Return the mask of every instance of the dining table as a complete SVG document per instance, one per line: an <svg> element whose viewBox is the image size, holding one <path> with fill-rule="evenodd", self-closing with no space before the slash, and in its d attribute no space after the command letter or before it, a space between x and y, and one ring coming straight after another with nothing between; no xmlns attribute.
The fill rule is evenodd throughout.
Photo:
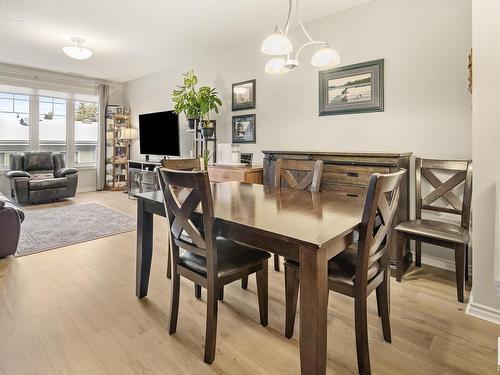
<svg viewBox="0 0 500 375"><path fill-rule="evenodd" d="M301 374L325 374L327 356L328 261L351 245L354 241L362 216L364 201L363 197L351 197L332 192L314 192L291 190L282 190L269 186L236 182L211 183L216 230L218 235L262 249L300 262L300 358ZM157 191L134 194L137 199L137 247L136 270L136 296L141 299L147 295L153 248L153 215L166 216L162 193Z"/></svg>

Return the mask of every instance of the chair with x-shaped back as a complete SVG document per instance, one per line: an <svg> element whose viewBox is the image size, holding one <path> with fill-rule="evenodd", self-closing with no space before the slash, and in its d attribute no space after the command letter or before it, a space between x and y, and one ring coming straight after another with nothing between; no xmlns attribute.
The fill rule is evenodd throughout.
<svg viewBox="0 0 500 375"><path fill-rule="evenodd" d="M472 188L472 160L437 160L417 158L415 164L415 177L416 219L398 224L396 228L398 234L397 257L397 281L401 281L403 270L403 248L407 239L415 240L415 263L417 267L421 267L421 242L423 242L454 249L455 253L456 278L457 286L457 297L460 302L464 302L464 280L468 280L468 244L470 239L469 230ZM451 214L460 215L460 225L434 220L422 219L422 210L434 211ZM427 182L431 191L426 195L422 196L422 182ZM444 182L437 176L435 172L446 174ZM463 191L462 199L459 198L458 191Z"/></svg>
<svg viewBox="0 0 500 375"><path fill-rule="evenodd" d="M359 238L358 242L331 259L328 265L328 284L329 290L354 298L356 347L358 362L358 369L360 374L370 374L370 365L368 339L367 312L367 298L375 289L377 298L378 313L381 318L384 341L391 343L391 334L389 317L390 309L390 268L388 244L390 235L393 231L392 223L398 207L400 186L401 181L406 171L402 168L399 172L388 174L373 174L370 179L359 229ZM288 339L293 336L295 318L299 287L299 273L300 263L286 258L285 262L286 298L286 314L285 335Z"/></svg>
<svg viewBox="0 0 500 375"><path fill-rule="evenodd" d="M188 171L199 171L204 170L204 164L202 158L191 158L187 159L163 159L161 162L161 167L169 169ZM170 244L168 241L167 246L167 278L171 278L171 263ZM195 293L198 298L202 297L200 296L201 290L199 286L195 286Z"/></svg>
<svg viewBox="0 0 500 375"><path fill-rule="evenodd" d="M319 192L322 174L323 164L323 160L315 160L278 159L276 162L275 177L275 188L282 189L280 188L295 190L307 190L313 192ZM279 257L276 253L274 256L274 269L279 272L280 269L280 264Z"/></svg>
<svg viewBox="0 0 500 375"><path fill-rule="evenodd" d="M179 305L180 285L180 275L207 289L207 313L204 362L212 363L215 356L217 325L218 298L221 287L256 272L260 320L263 326L267 326L268 316L268 263L269 253L219 236L217 234L210 182L206 171L182 171L160 168L159 173L160 186L164 196L165 207L170 226L172 262L172 283L169 334L174 334L176 330Z"/></svg>

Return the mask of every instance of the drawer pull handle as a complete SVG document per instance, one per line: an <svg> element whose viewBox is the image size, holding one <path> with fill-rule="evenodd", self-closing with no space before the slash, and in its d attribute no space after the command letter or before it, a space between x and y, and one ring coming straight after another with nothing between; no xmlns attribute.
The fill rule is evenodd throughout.
<svg viewBox="0 0 500 375"><path fill-rule="evenodd" d="M359 197L359 195L358 194L350 193L345 194L350 197Z"/></svg>
<svg viewBox="0 0 500 375"><path fill-rule="evenodd" d="M359 173L355 172L347 172L347 176L352 177L359 177Z"/></svg>

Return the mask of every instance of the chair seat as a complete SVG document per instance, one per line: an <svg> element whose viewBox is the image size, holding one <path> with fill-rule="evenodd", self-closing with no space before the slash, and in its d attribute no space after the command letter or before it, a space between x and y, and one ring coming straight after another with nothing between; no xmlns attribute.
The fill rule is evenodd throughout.
<svg viewBox="0 0 500 375"><path fill-rule="evenodd" d="M263 262L271 256L268 252L257 249L253 247L234 242L222 237L217 237L216 241L218 261L218 277L220 278L236 272L246 267L250 268ZM186 267L196 272L203 274L207 274L206 263L206 258L184 250L179 257L180 263Z"/></svg>
<svg viewBox="0 0 500 375"><path fill-rule="evenodd" d="M468 230L458 225L451 224L432 220L424 220L420 219L418 220L413 220L401 223L395 228L397 231L410 234L428 237L434 239L456 243L466 244L469 242L470 238Z"/></svg>
<svg viewBox="0 0 500 375"><path fill-rule="evenodd" d="M357 247L358 246L354 245L345 250L330 260L328 266L328 277L330 282L344 284L353 287L356 275ZM378 262L375 262L368 266L367 280L369 281L378 274L380 267Z"/></svg>
<svg viewBox="0 0 500 375"><path fill-rule="evenodd" d="M37 179L39 180L29 180L29 189L32 190L40 190L65 187L67 186L67 179L63 177L64 178Z"/></svg>
<svg viewBox="0 0 500 375"><path fill-rule="evenodd" d="M330 260L328 266L328 277L330 282L344 284L353 287L356 274L357 250L357 245L353 245ZM375 262L368 267L368 280L370 280L376 276L380 268L379 263ZM286 259L286 265L290 265L298 268L300 263L293 260Z"/></svg>

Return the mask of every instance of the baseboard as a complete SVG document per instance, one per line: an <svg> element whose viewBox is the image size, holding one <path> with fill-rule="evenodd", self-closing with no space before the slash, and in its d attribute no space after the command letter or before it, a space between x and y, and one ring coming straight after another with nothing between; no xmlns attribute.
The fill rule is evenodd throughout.
<svg viewBox="0 0 500 375"><path fill-rule="evenodd" d="M428 265L439 268L449 270L454 272L455 270L455 263L454 261L436 257L428 255L423 254L422 252L421 259L422 263ZM472 275L472 267L470 264L468 267L469 271L469 275ZM413 259L415 259L415 255L414 250L411 250L413 257Z"/></svg>
<svg viewBox="0 0 500 375"><path fill-rule="evenodd" d="M89 192L93 192L97 190L96 189L95 187L82 187L84 188L79 188L77 189L77 193Z"/></svg>
<svg viewBox="0 0 500 375"><path fill-rule="evenodd" d="M472 292L469 297L469 301L465 310L466 314L471 316L491 322L495 324L500 325L500 311L478 303L474 303L473 298Z"/></svg>

